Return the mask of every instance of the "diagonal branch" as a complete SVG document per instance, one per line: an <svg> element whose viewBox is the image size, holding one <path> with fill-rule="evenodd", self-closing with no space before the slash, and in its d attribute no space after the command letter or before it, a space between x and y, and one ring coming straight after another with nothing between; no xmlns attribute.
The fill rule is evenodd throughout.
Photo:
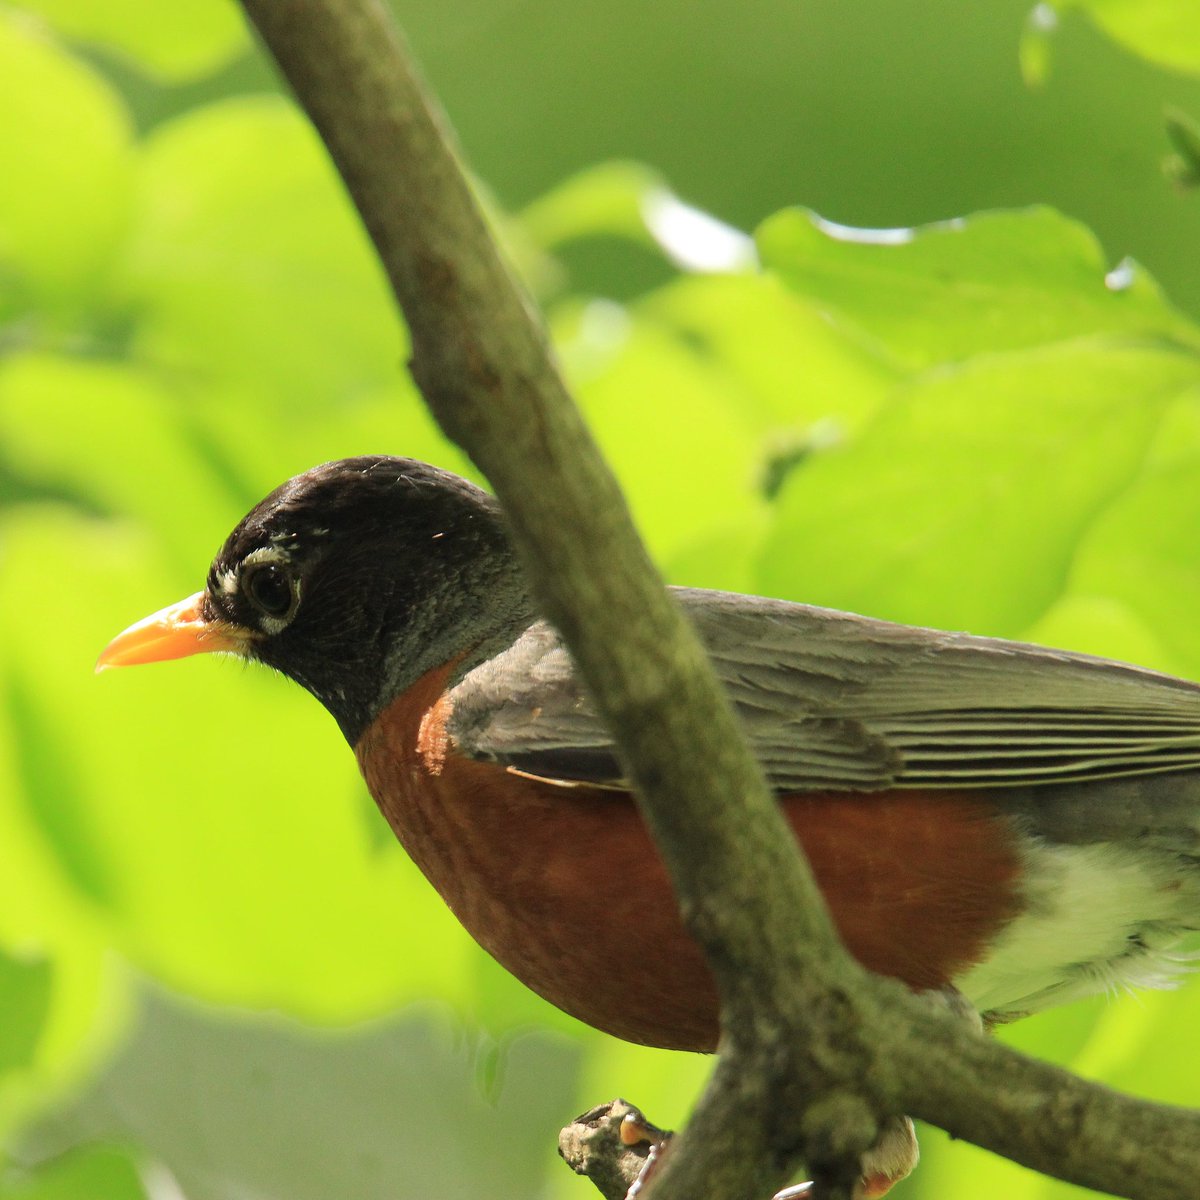
<svg viewBox="0 0 1200 1200"><path fill-rule="evenodd" d="M412 371L437 419L489 477L507 511L519 553L543 609L561 630L621 748L652 831L670 870L688 927L705 949L722 997L722 1055L710 1087L654 1187L655 1197L768 1195L803 1153L830 1196L842 1194L881 1118L904 1109L1030 1165L1076 1182L1148 1200L1186 1195L1200 1172L1200 1123L1194 1117L1122 1099L978 1038L887 982L870 977L842 951L811 879L695 638L669 599L632 526L624 501L571 401L534 310L499 256L456 159L445 123L421 86L398 31L379 0L243 0L244 6L324 140L377 247L412 335Z"/></svg>

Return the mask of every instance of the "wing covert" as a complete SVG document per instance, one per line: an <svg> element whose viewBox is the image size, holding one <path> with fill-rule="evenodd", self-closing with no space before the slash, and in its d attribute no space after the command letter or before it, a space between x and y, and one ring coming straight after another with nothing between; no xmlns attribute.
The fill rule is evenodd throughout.
<svg viewBox="0 0 1200 1200"><path fill-rule="evenodd" d="M782 793L824 790L880 790L891 787L1033 786L1200 768L1200 685L1103 659L1007 641L920 629L781 601L678 588L676 596L696 626L774 789ZM557 635L546 622L538 622L504 653L468 674L453 690L454 707L450 728L460 752L557 781L620 787L624 777L614 747Z"/></svg>

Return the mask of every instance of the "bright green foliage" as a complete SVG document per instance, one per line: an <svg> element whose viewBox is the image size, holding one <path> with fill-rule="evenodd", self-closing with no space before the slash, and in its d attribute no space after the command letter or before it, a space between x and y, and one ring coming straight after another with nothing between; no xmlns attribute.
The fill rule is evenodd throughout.
<svg viewBox="0 0 1200 1200"><path fill-rule="evenodd" d="M8 320L35 320L47 332L91 303L98 277L110 266L112 255L130 220L131 167L130 121L120 101L102 79L83 64L14 22L0 22L0 105L6 117L0 125L0 156L8 180L21 180L23 185L0 188L0 278L4 283L0 312Z"/></svg>
<svg viewBox="0 0 1200 1200"><path fill-rule="evenodd" d="M1137 54L1181 71L1200 72L1200 26L1195 19L1195 11L1189 4L1168 0L1048 0L1059 10L1078 9L1084 11L1111 36Z"/></svg>
<svg viewBox="0 0 1200 1200"><path fill-rule="evenodd" d="M769 591L903 620L1016 635L1038 619L1064 588L1078 544L1099 512L1118 499L1142 468L1155 431L1171 401L1198 381L1199 359L1172 351L1075 343L1049 350L981 357L901 388L863 436L820 456L792 476L782 493L763 568ZM1026 585L1018 591L1006 587L1006 579L1018 565Z"/></svg>
<svg viewBox="0 0 1200 1200"><path fill-rule="evenodd" d="M0 1140L0 1200L133 1200L173 1174L189 1199L589 1194L554 1161L554 1128L584 1106L624 1092L665 1123L682 1120L708 1066L703 1060L618 1044L549 1009L477 950L387 834L330 719L297 688L227 661L199 659L94 678L91 663L108 638L132 620L201 586L211 553L244 510L286 476L340 455L392 450L470 471L427 416L402 368L407 349L380 271L317 139L285 100L212 81L248 44L231 7L202 0L163 6L45 0L0 14L0 529ZM1088 649L1200 678L1200 332L1132 262L1117 268L1084 224L1045 207L993 212L885 235L845 231L792 207L766 219L754 239L697 225L652 166L603 162L585 167L497 226L547 305L560 356L653 551L672 581L799 598L893 618ZM1194 987L1135 1003L1074 1005L1004 1033L1023 1047L1152 1098L1196 1102L1191 1057L1200 992ZM929 1134L924 1168L896 1195L1058 1200L1077 1193ZM620 303L579 287L574 267L594 251L634 256L640 284L612 285ZM148 76L197 80L197 92L165 90L152 118L129 109ZM726 271L695 274L673 265L699 250L726 255Z"/></svg>
<svg viewBox="0 0 1200 1200"><path fill-rule="evenodd" d="M49 26L68 37L113 52L167 82L184 81L219 69L245 48L246 32L234 6L205 0L170 0L169 4L149 4L139 0L20 0L20 7L43 18Z"/></svg>
<svg viewBox="0 0 1200 1200"><path fill-rule="evenodd" d="M396 377L396 362L401 353L380 269L313 131L291 107L272 97L208 105L159 128L146 143L140 166L141 216L120 281L128 304L140 313L131 347L135 356L160 366L191 372L206 389L242 385L277 396L293 410L346 402ZM320 339L301 333L319 326L324 332Z"/></svg>
<svg viewBox="0 0 1200 1200"><path fill-rule="evenodd" d="M144 1185L135 1156L123 1150L101 1144L95 1144L74 1150L35 1173L14 1170L0 1177L0 1200L152 1200ZM159 1179L166 1180L160 1173Z"/></svg>
<svg viewBox="0 0 1200 1200"><path fill-rule="evenodd" d="M49 1006L50 972L47 962L43 960L24 962L0 952L0 993L5 999L5 1021L0 1037L0 1074L30 1067L35 1059L37 1045L46 1024Z"/></svg>
<svg viewBox="0 0 1200 1200"><path fill-rule="evenodd" d="M1106 277L1105 257L1092 234L1048 208L1016 212L996 212L918 230L840 231L808 213L788 210L766 221L758 237L765 265L775 270L799 292L826 304L905 367L920 367L1102 334L1175 336L1195 342L1195 327L1176 318L1152 281L1132 264L1124 264Z"/></svg>

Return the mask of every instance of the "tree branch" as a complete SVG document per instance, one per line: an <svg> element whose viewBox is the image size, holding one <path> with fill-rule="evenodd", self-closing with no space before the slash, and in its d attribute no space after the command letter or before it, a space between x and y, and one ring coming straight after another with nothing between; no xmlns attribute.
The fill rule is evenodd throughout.
<svg viewBox="0 0 1200 1200"><path fill-rule="evenodd" d="M597 1106L582 1114L559 1133L559 1153L574 1172L589 1178L607 1200L624 1200L630 1187L638 1180L649 1160L654 1139L662 1139L670 1136L667 1132L649 1125L639 1110L624 1100L618 1099L609 1103ZM632 1139L625 1134L631 1123L638 1132Z"/></svg>
<svg viewBox="0 0 1200 1200"><path fill-rule="evenodd" d="M626 506L565 388L541 325L491 240L458 164L444 121L423 90L398 31L378 0L243 0L244 6L330 150L381 256L411 333L413 374L442 428L469 453L495 486L538 601L564 637L621 748L640 802L673 879L687 926L707 953L722 998L722 1055L706 1094L654 1186L656 1198L769 1196L803 1154L827 1196L847 1195L858 1159L885 1117L905 1110L1050 1174L1144 1200L1187 1195L1200 1171L1200 1121L1190 1115L1125 1100L984 1041L888 982L868 976L841 948L812 879L744 741L695 636L670 601L633 528Z"/></svg>

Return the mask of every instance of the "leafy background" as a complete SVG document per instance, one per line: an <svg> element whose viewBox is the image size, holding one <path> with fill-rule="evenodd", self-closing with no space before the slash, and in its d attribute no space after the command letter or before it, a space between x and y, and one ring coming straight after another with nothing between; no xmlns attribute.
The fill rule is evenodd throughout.
<svg viewBox="0 0 1200 1200"><path fill-rule="evenodd" d="M92 677L96 651L127 622L198 587L209 558L240 513L285 476L341 454L390 449L468 470L426 418L403 373L404 346L379 272L313 136L279 92L232 7L216 0L32 0L0 9L0 968L0 1197L4 1200L202 1200L589 1195L554 1158L556 1128L587 1104L625 1093L662 1123L681 1122L708 1066L703 1060L633 1048L582 1028L530 996L472 946L386 834L329 719L296 688L218 660ZM884 617L1070 645L1200 678L1200 203L1193 191L1200 42L1187 0L895 2L612 0L603 5L413 0L398 12L448 107L513 254L549 311L563 359L660 563L674 580L812 600ZM1198 983L1174 993L1100 998L1006 1029L1010 1042L1142 1096L1194 1104ZM1046 1200L1080 1195L927 1130L924 1167L895 1194Z"/></svg>

